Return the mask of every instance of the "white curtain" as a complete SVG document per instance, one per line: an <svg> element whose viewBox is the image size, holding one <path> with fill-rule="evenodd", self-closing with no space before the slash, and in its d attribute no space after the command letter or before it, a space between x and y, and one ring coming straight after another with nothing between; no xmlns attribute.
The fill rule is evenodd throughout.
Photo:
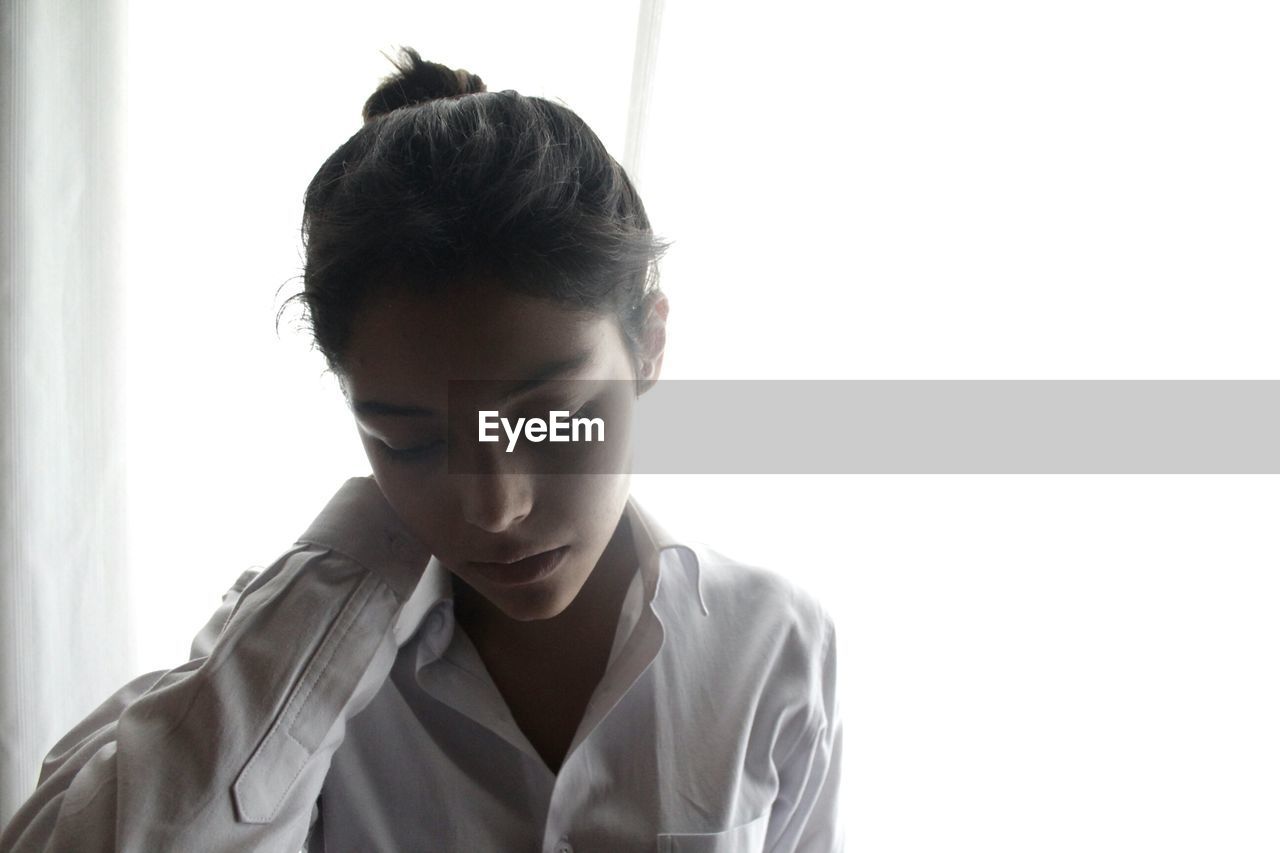
<svg viewBox="0 0 1280 853"><path fill-rule="evenodd" d="M122 99L120 67L121 11L115 0L4 0L0 63L0 106L2 110L0 268L0 502L0 823L5 823L33 789L41 761L57 739L130 676L124 566L122 379L119 369L120 213L118 174Z"/></svg>

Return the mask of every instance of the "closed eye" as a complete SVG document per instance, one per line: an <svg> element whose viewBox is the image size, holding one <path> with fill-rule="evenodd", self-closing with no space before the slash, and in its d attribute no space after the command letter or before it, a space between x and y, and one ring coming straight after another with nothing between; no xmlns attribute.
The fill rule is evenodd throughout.
<svg viewBox="0 0 1280 853"><path fill-rule="evenodd" d="M429 458L439 453L443 448L445 443L442 439L429 444L417 447L403 448L393 448L383 442L378 442L377 446L384 456L396 461L416 461Z"/></svg>

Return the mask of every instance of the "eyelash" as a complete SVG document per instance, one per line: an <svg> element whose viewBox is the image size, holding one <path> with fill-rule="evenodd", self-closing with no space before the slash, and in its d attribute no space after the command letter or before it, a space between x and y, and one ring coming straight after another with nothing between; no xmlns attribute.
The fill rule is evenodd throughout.
<svg viewBox="0 0 1280 853"><path fill-rule="evenodd" d="M380 441L379 446L382 453L393 461L416 461L425 459L436 454L444 443L443 441L437 441L423 447L399 449L392 448Z"/></svg>

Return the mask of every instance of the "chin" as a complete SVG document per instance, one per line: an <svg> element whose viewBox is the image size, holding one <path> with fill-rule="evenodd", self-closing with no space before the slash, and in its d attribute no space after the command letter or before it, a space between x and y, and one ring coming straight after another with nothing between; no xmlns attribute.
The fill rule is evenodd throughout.
<svg viewBox="0 0 1280 853"><path fill-rule="evenodd" d="M553 611L527 611L523 610L515 611L508 610L503 612L510 618L515 621L524 622L534 622L547 620L559 615L564 609Z"/></svg>

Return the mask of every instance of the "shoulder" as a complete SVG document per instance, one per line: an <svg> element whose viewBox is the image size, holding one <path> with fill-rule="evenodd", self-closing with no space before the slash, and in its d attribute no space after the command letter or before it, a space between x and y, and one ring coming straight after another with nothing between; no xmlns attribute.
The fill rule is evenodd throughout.
<svg viewBox="0 0 1280 853"><path fill-rule="evenodd" d="M688 543L697 558L697 579L710 622L735 642L749 642L752 637L768 641L780 654L806 661L815 661L825 656L834 642L835 624L829 611L815 595L779 570L735 557L704 542L696 541Z"/></svg>
<svg viewBox="0 0 1280 853"><path fill-rule="evenodd" d="M734 613L820 626L831 625L831 615L814 594L776 568L737 558L703 542L692 542L691 546L697 555L699 576L703 594Z"/></svg>

